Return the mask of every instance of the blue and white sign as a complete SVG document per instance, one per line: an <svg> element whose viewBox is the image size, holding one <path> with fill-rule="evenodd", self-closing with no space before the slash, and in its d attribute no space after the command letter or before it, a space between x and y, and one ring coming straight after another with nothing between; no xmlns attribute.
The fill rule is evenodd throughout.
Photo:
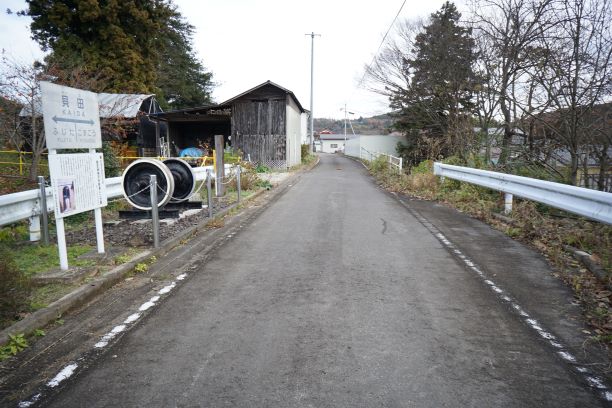
<svg viewBox="0 0 612 408"><path fill-rule="evenodd" d="M49 82L41 82L42 105L47 148L51 150L60 149L100 148L102 146L99 116L99 109L97 95L89 91L53 84Z"/></svg>

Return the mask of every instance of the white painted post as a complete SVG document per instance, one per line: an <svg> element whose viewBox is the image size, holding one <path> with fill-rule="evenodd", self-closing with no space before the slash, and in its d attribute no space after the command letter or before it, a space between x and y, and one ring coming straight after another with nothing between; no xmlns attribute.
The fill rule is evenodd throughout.
<svg viewBox="0 0 612 408"><path fill-rule="evenodd" d="M60 269L66 271L69 267L68 262L66 241L65 236L65 230L64 221L63 217L57 217L59 210L60 209L56 208L56 227L57 242L59 255L60 265ZM49 149L49 155L53 155L57 154L57 149Z"/></svg>
<svg viewBox="0 0 612 408"><path fill-rule="evenodd" d="M399 171L400 175L402 173L403 165L403 159L401 156L399 159Z"/></svg>
<svg viewBox="0 0 612 408"><path fill-rule="evenodd" d="M505 193L504 209L504 213L506 214L510 214L512 212L513 194L507 193Z"/></svg>
<svg viewBox="0 0 612 408"><path fill-rule="evenodd" d="M58 248L60 261L60 269L64 271L69 269L68 261L66 241L65 236L64 219L60 217L61 218L56 218L56 228Z"/></svg>
<svg viewBox="0 0 612 408"><path fill-rule="evenodd" d="M29 218L30 228L29 226L30 237L30 241L32 242L36 242L40 240L41 238L41 228L40 217L38 216L33 216Z"/></svg>
<svg viewBox="0 0 612 408"><path fill-rule="evenodd" d="M97 252L100 254L104 254L105 252L103 232L102 211L101 208L95 208L94 213L96 233L97 247ZM90 153L96 153L96 149L94 148L89 150Z"/></svg>
<svg viewBox="0 0 612 408"><path fill-rule="evenodd" d="M240 203L241 199L241 169L240 165L237 165L236 169L237 187L237 203Z"/></svg>
<svg viewBox="0 0 612 408"><path fill-rule="evenodd" d="M154 248L160 248L159 237L159 218L158 205L157 184L156 175L150 175L150 192L151 208L152 222L153 238Z"/></svg>

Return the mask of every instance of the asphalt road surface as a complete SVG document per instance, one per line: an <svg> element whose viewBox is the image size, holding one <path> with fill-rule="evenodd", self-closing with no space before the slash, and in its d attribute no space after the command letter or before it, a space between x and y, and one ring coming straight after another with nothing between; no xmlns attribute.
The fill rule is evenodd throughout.
<svg viewBox="0 0 612 408"><path fill-rule="evenodd" d="M394 197L378 189L361 164L335 155L321 155L321 163L229 241L184 283L97 361L68 381L64 389L44 405L56 407L451 407L578 407L601 406L605 403L555 351L507 305L430 230Z"/></svg>

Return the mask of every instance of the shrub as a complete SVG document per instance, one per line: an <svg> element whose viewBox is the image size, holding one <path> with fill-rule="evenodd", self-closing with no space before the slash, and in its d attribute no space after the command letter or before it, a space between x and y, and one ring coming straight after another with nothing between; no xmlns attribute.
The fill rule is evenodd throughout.
<svg viewBox="0 0 612 408"><path fill-rule="evenodd" d="M104 163L105 177L107 178L112 177L116 177L121 175L121 164L119 159L113 148L109 142L102 142L102 151L104 159Z"/></svg>
<svg viewBox="0 0 612 408"><path fill-rule="evenodd" d="M0 327L19 319L20 315L28 310L28 300L31 290L30 280L17 266L9 249L0 245L0 259L3 259L0 263Z"/></svg>
<svg viewBox="0 0 612 408"><path fill-rule="evenodd" d="M262 164L258 164L256 168L255 169L256 173L266 173L270 172L270 168Z"/></svg>

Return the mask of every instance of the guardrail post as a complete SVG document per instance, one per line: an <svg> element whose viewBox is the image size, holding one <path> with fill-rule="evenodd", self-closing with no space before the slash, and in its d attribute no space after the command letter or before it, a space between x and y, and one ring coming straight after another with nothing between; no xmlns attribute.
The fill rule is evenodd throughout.
<svg viewBox="0 0 612 408"><path fill-rule="evenodd" d="M153 238L154 248L159 248L159 220L158 205L157 188L157 184L156 175L150 175L150 190L151 208L153 231Z"/></svg>
<svg viewBox="0 0 612 408"><path fill-rule="evenodd" d="M506 214L510 214L512 211L513 198L513 194L507 193L505 193L504 206L504 213Z"/></svg>
<svg viewBox="0 0 612 408"><path fill-rule="evenodd" d="M45 180L43 176L38 176L39 189L40 197L41 213L42 225L42 232L43 242L45 246L49 246L49 238L48 215L48 210L46 198L46 189Z"/></svg>
<svg viewBox="0 0 612 408"><path fill-rule="evenodd" d="M400 175L402 173L403 165L403 159L401 156L399 159L399 171Z"/></svg>
<svg viewBox="0 0 612 408"><path fill-rule="evenodd" d="M237 185L237 203L240 203L241 195L241 169L240 165L237 165L236 171Z"/></svg>
<svg viewBox="0 0 612 408"><path fill-rule="evenodd" d="M33 242L39 241L41 237L41 226L40 217L35 215L29 218L29 225L30 241Z"/></svg>

